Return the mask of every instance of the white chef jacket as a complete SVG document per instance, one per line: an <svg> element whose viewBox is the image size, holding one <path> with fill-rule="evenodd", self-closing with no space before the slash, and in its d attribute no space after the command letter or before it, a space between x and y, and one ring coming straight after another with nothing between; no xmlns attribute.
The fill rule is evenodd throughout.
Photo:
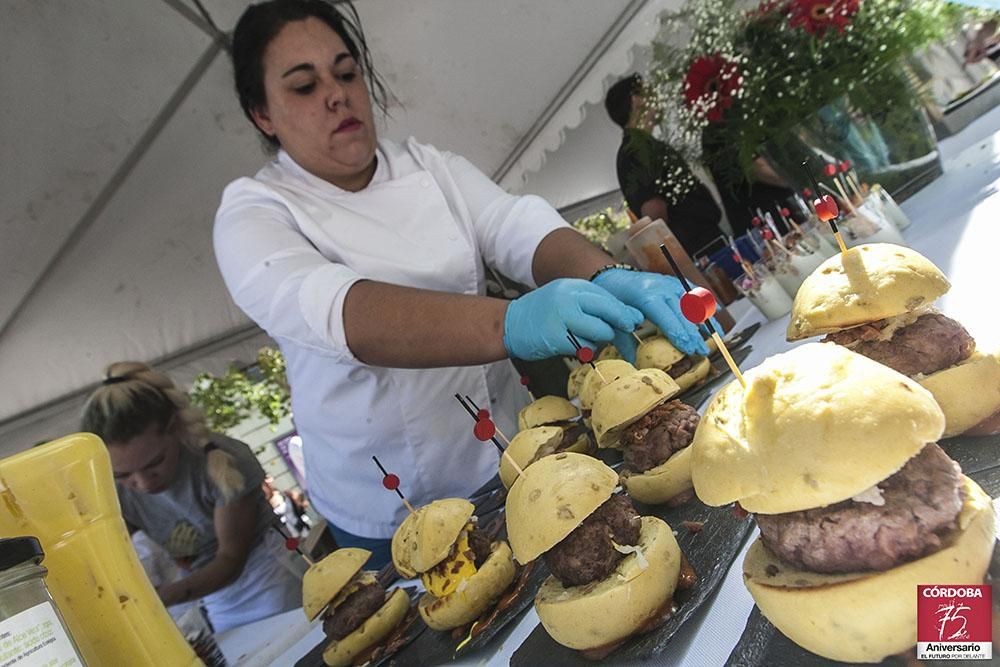
<svg viewBox="0 0 1000 667"><path fill-rule="evenodd" d="M372 454L401 478L400 489L415 506L443 497L468 496L497 472L498 453L491 443L481 443L472 436L473 421L453 397L456 392L491 410L498 428L511 436L516 429L516 414L528 398L510 361L462 368L398 369L364 365L348 349L342 315L346 293L357 280L368 279L418 288L474 295L485 295L483 260L520 283L535 286L530 264L538 244L549 233L568 224L540 197L508 195L465 159L411 139L402 144L384 140L377 146L377 167L370 185L358 192L345 191L307 172L282 151L252 178L239 178L225 189L215 223L214 246L221 273L236 303L278 342L286 359L296 427L302 436L311 502L324 517L347 532L370 538L388 538L407 513L395 494L384 490Z"/></svg>

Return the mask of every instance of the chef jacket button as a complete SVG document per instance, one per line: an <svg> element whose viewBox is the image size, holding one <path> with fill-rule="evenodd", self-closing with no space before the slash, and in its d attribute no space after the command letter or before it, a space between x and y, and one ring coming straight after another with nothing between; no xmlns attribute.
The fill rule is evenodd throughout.
<svg viewBox="0 0 1000 667"><path fill-rule="evenodd" d="M426 188L430 187L430 182L426 179L422 179L420 182L421 187Z"/></svg>

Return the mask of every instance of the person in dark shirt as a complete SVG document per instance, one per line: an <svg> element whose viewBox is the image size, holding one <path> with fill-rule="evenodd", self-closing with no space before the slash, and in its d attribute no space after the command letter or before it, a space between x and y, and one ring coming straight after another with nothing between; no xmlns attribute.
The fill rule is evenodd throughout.
<svg viewBox="0 0 1000 667"><path fill-rule="evenodd" d="M680 155L666 144L651 135L646 127L641 108L641 77L633 75L613 85L606 94L605 107L612 120L623 129L623 138L617 154L617 174L620 187L629 209L638 217L647 216L653 219L663 219L689 254L694 254L722 234L719 225L721 211L706 186L696 179ZM696 185L677 201L671 202L672 197L661 184L678 179L692 179ZM678 167L681 173L669 173Z"/></svg>
<svg viewBox="0 0 1000 667"><path fill-rule="evenodd" d="M719 226L721 211L706 186L695 178L679 153L648 133L650 122L643 117L641 76L634 74L612 85L606 96L605 107L612 120L624 129L623 139L617 155L617 173L620 186L628 206L636 215L663 219L690 255L697 252L723 233ZM776 202L785 203L794 193L762 157L753 163L752 180L739 179L734 184L723 178L722 165L706 164L718 188L720 197L734 236L742 235L749 227L753 209L772 210ZM664 184L678 179L692 179L696 184L688 193L672 204ZM714 133L706 132L704 139L707 153L718 154L713 143Z"/></svg>

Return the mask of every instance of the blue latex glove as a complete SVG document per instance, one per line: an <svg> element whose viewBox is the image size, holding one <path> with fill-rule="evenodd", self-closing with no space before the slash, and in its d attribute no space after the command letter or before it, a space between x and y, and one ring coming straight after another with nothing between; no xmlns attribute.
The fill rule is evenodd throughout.
<svg viewBox="0 0 1000 667"><path fill-rule="evenodd" d="M680 311L679 299L685 292L677 277L654 273L630 271L625 269L613 268L601 273L592 281L625 303L638 309L683 353L707 355L708 349L695 325L688 321ZM626 353L630 352L633 361L636 345L632 335L616 337L615 342L620 352L627 359Z"/></svg>
<svg viewBox="0 0 1000 667"><path fill-rule="evenodd" d="M599 343L611 341L617 332L631 332L644 320L641 312L625 304L601 287L585 280L575 279L557 279L509 303L504 322L504 343L510 357L525 360L539 360L561 355L574 355L576 351L567 334L572 331L582 345L596 349Z"/></svg>

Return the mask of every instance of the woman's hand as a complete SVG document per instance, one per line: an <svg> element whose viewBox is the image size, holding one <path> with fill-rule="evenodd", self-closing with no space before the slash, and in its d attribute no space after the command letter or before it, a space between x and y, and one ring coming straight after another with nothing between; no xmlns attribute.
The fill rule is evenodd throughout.
<svg viewBox="0 0 1000 667"><path fill-rule="evenodd" d="M166 607L200 598L228 586L240 577L256 537L257 505L258 496L252 492L215 510L213 518L218 547L214 558L203 567L196 570L189 576L181 580L160 586L156 591Z"/></svg>
<svg viewBox="0 0 1000 667"><path fill-rule="evenodd" d="M601 287L582 279L557 279L511 302L507 308L504 324L504 344L511 357L524 360L537 360L562 355L574 355L575 349L567 334L573 333L583 345L596 349L598 344L612 341L618 333L631 333L643 320L642 313L625 304Z"/></svg>
<svg viewBox="0 0 1000 667"><path fill-rule="evenodd" d="M682 353L708 355L708 349L695 325L689 322L680 311L679 301L685 290L676 277L654 273L631 271L624 269L614 268L602 272L592 281L623 302L640 310ZM615 341L624 359L634 362L636 345L631 336L619 336Z"/></svg>

